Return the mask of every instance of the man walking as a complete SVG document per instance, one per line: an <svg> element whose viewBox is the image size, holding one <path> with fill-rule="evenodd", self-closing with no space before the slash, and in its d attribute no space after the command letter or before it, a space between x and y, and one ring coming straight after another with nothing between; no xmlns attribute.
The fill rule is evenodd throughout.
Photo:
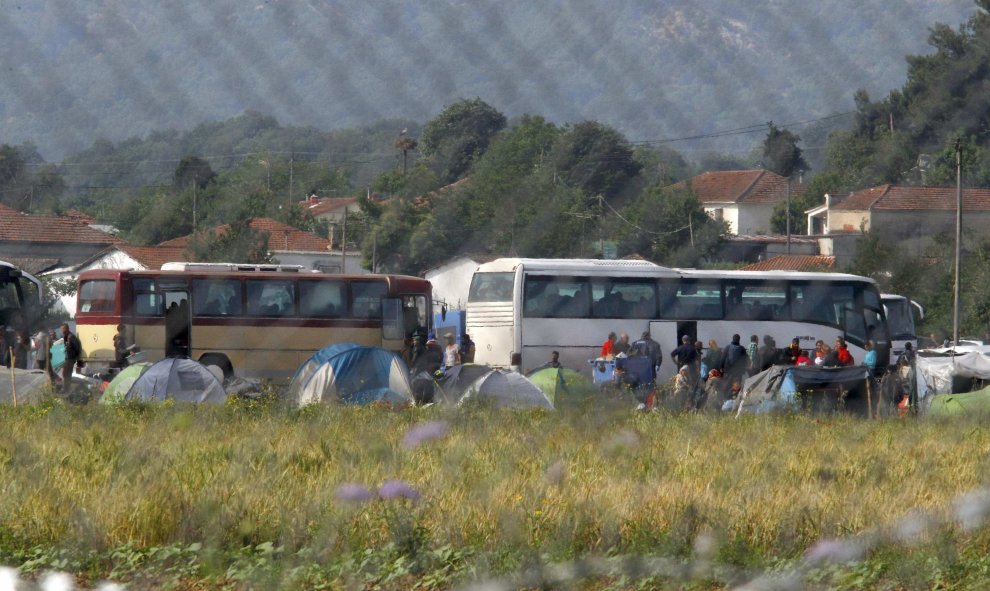
<svg viewBox="0 0 990 591"><path fill-rule="evenodd" d="M65 355L64 361L61 372L62 378L62 393L65 394L70 391L73 370L79 361L81 354L81 344L77 336L70 331L68 324L63 323L60 328L63 339Z"/></svg>

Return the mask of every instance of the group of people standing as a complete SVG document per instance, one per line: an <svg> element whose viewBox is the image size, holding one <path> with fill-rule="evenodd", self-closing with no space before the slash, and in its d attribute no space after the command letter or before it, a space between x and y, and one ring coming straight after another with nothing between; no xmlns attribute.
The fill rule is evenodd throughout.
<svg viewBox="0 0 990 591"><path fill-rule="evenodd" d="M402 354L412 375L417 375L424 371L433 376L437 371L466 363L473 363L475 352L475 344L467 333L461 335L460 343L456 342L454 335L448 335L444 338L445 344L442 348L433 332L426 334L415 332L407 342Z"/></svg>
<svg viewBox="0 0 990 591"><path fill-rule="evenodd" d="M687 410L703 409L717 410L739 393L746 378L765 370L774 365L812 365L820 367L854 366L855 362L843 337L837 337L833 347L819 340L813 353L802 349L798 338L794 338L788 346L781 349L770 335L764 335L761 345L757 335L752 335L746 346L742 345L740 334L733 334L729 344L721 348L715 339L710 339L706 348L704 343L687 335L681 336L680 345L671 351L670 358L677 369L674 381L674 405ZM601 349L601 358L606 359L648 355L657 360L652 363L655 378L662 360L659 346L646 331L638 342L629 343L628 335L609 334ZM871 341L865 345L866 353L863 363L873 371L876 365L876 354ZM618 363L616 381L627 380Z"/></svg>
<svg viewBox="0 0 990 591"><path fill-rule="evenodd" d="M61 324L58 335L54 330L42 330L31 337L26 330L17 330L9 326L0 326L0 363L3 367L19 369L39 369L47 372L53 381L57 383L60 391L64 393L69 391L73 369L80 364L82 353L82 346L77 336L72 332L67 324ZM56 379L55 368L52 364L51 348L60 338L64 348L64 360L59 370L59 375Z"/></svg>

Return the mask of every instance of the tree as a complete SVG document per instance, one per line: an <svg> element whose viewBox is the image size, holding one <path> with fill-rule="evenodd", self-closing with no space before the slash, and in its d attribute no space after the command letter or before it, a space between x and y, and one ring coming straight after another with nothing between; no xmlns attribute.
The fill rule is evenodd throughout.
<svg viewBox="0 0 990 591"><path fill-rule="evenodd" d="M617 196L642 169L642 164L634 158L632 148L618 131L595 121L586 121L577 124L561 133L555 142L551 157L557 176L570 186L582 189L590 199L602 194L607 199Z"/></svg>
<svg viewBox="0 0 990 591"><path fill-rule="evenodd" d="M195 186L198 189L203 189L216 178L216 174L208 162L196 156L188 156L181 159L173 175L173 185L177 190L182 191L189 189Z"/></svg>
<svg viewBox="0 0 990 591"><path fill-rule="evenodd" d="M763 144L763 151L764 167L769 170L789 179L794 174L807 171L808 166L803 157L802 151L797 145L801 138L786 129L782 130L770 121L768 125L768 132Z"/></svg>
<svg viewBox="0 0 990 591"><path fill-rule="evenodd" d="M420 139L420 147L424 156L428 159L431 167L443 183L450 183L462 177L474 160L484 153L494 135L506 126L506 117L479 98L463 100L446 107L439 115L424 126Z"/></svg>
<svg viewBox="0 0 990 591"><path fill-rule="evenodd" d="M633 203L623 211L623 219L617 219L618 229L612 232L620 238L620 245L623 252L640 255L660 264L671 266L698 266L703 262L714 258L728 230L727 222L714 220L706 213L694 194L689 190L653 186L647 190Z"/></svg>
<svg viewBox="0 0 990 591"><path fill-rule="evenodd" d="M267 263L273 262L269 249L269 233L254 229L250 225L251 220L247 219L241 223L231 224L223 231L216 232L212 231L198 233L191 239L187 248L188 252L195 261L206 262Z"/></svg>

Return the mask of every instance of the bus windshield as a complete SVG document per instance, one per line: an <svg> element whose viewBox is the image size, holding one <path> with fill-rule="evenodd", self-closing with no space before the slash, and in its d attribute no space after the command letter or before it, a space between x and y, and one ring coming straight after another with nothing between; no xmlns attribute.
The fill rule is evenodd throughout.
<svg viewBox="0 0 990 591"><path fill-rule="evenodd" d="M472 279L469 295L469 302L508 302L513 300L513 294L514 272L490 272L488 273L475 273Z"/></svg>
<svg viewBox="0 0 990 591"><path fill-rule="evenodd" d="M912 306L906 298L898 298L896 299L885 299L884 303L889 331L892 339L898 340L913 339L916 337L916 332L914 320L912 312Z"/></svg>

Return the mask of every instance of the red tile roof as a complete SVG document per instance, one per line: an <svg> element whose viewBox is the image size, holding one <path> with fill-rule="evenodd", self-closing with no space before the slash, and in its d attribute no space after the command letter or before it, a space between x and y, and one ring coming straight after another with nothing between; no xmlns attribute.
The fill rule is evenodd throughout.
<svg viewBox="0 0 990 591"><path fill-rule="evenodd" d="M930 210L950 211L956 209L956 187L901 186L887 184L854 192L833 202L831 209L851 211L886 210L923 211ZM962 190L963 210L990 210L990 188L966 188Z"/></svg>
<svg viewBox="0 0 990 591"><path fill-rule="evenodd" d="M731 203L777 203L787 200L787 179L770 171L762 169L706 172L687 181L683 181L674 185L675 188L691 188L701 203L706 204ZM792 196L803 194L804 186L796 182L791 185Z"/></svg>
<svg viewBox="0 0 990 591"><path fill-rule="evenodd" d="M126 244L116 245L122 251L130 256L149 269L160 269L163 263L170 262L183 262L191 260L185 253L185 247L175 246L138 246Z"/></svg>
<svg viewBox="0 0 990 591"><path fill-rule="evenodd" d="M317 216L338 210L350 206L359 200L355 197L341 197L339 198L331 198L313 199L300 202L300 207L311 215Z"/></svg>
<svg viewBox="0 0 990 591"><path fill-rule="evenodd" d="M9 213L10 208L0 211L0 241L25 242L102 244L113 244L122 243L121 239L106 233L93 229L76 219L62 216L48 216L27 214L18 212Z"/></svg>
<svg viewBox="0 0 990 591"><path fill-rule="evenodd" d="M780 255L775 257L761 261L740 268L740 270L753 271L770 271L774 270L795 271L825 271L833 269L835 262L835 256L815 255Z"/></svg>
<svg viewBox="0 0 990 591"><path fill-rule="evenodd" d="M273 219L267 218L252 218L249 223L250 227L259 231L266 232L269 236L269 248L273 251L288 251L323 252L329 249L329 241L311 233L303 231ZM187 235L160 243L158 246L180 247L185 248L190 242L192 235ZM208 230L218 235L229 231L230 225L222 225Z"/></svg>

